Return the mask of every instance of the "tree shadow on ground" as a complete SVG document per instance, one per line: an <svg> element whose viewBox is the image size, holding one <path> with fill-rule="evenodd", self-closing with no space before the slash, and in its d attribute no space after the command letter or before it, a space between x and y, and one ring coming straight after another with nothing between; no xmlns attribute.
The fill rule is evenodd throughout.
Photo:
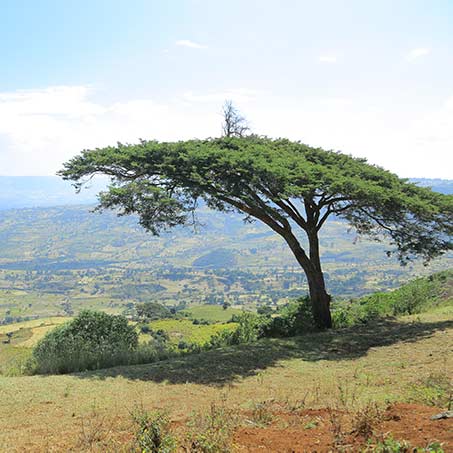
<svg viewBox="0 0 453 453"><path fill-rule="evenodd" d="M453 328L453 321L425 322L415 322L407 323L389 319L384 319L364 326L325 332L320 332L287 339L263 339L256 343L224 348L170 359L150 364L118 367L77 374L78 378L103 379L111 377L122 376L128 379L169 383L173 384L190 383L209 385L226 385L237 379L255 375L266 368L278 365L279 361L289 359L300 359L306 361L317 361L324 360L333 361L357 359L367 354L370 348L388 346L401 342L405 343L414 342L432 336L435 332Z"/></svg>

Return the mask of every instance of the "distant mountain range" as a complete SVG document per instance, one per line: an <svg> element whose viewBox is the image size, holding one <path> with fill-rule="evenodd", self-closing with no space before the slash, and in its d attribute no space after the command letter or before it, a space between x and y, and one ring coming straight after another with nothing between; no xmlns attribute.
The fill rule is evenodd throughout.
<svg viewBox="0 0 453 453"><path fill-rule="evenodd" d="M411 178L411 181L416 183L420 185L420 186L429 187L433 190L442 193L446 194L451 195L453 194L453 180L437 179L413 178Z"/></svg>
<svg viewBox="0 0 453 453"><path fill-rule="evenodd" d="M90 183L89 187L83 189L78 195L70 183L56 176L0 176L0 209L43 207L59 206L66 205L75 205L92 204L96 202L96 196L98 192L106 187L106 178L99 178ZM414 178L413 181L423 186L428 186L439 192L449 194L453 194L453 180L429 179Z"/></svg>
<svg viewBox="0 0 453 453"><path fill-rule="evenodd" d="M88 204L92 204L96 202L96 196L99 191L105 188L106 184L106 178L101 178L92 181L88 188L84 188L78 195L70 182L64 181L60 178L56 176L0 176L0 209L46 207L65 205Z"/></svg>

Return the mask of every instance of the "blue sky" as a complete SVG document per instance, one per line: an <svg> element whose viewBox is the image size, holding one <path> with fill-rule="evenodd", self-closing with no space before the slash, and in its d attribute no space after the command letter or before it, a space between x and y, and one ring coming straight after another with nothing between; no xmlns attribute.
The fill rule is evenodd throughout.
<svg viewBox="0 0 453 453"><path fill-rule="evenodd" d="M64 161L82 149L145 138L168 140L213 136L220 134L220 110L224 99L232 99L250 121L255 132L272 136L284 136L310 144L362 156L403 176L452 178L453 118L453 2L449 0L334 1L170 0L104 0L0 0L0 175L53 175Z"/></svg>

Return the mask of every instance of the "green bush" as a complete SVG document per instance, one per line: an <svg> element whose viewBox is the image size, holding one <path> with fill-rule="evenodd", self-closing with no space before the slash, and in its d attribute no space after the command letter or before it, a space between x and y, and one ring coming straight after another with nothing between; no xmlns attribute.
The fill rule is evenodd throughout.
<svg viewBox="0 0 453 453"><path fill-rule="evenodd" d="M136 309L137 316L141 319L150 320L156 320L161 319L170 318L174 316L170 309L156 302L147 302L141 303L136 305L135 309Z"/></svg>
<svg viewBox="0 0 453 453"><path fill-rule="evenodd" d="M427 376L419 379L410 386L410 401L447 409L447 410L451 410L453 406L453 382L450 376L445 372L432 372Z"/></svg>
<svg viewBox="0 0 453 453"><path fill-rule="evenodd" d="M273 337L288 337L302 334L315 329L315 325L311 309L310 300L308 295L288 304L280 310L276 316L270 319L265 329L265 335Z"/></svg>
<svg viewBox="0 0 453 453"><path fill-rule="evenodd" d="M138 326L141 333L146 334L150 334L152 331L148 324L142 324Z"/></svg>
<svg viewBox="0 0 453 453"><path fill-rule="evenodd" d="M419 313L437 305L452 296L445 293L450 285L453 273L450 271L444 271L426 278L418 278L395 290L388 292L381 292L366 296L358 300L338 302L334 305L332 315L334 327L338 328L345 327L349 327L358 324L365 324L374 319L391 316L409 315Z"/></svg>
<svg viewBox="0 0 453 453"><path fill-rule="evenodd" d="M38 373L64 373L101 368L127 362L131 353L138 349L138 335L133 326L129 325L126 317L110 315L101 312L83 311L77 317L47 333L45 337L40 340L33 350L31 367Z"/></svg>
<svg viewBox="0 0 453 453"><path fill-rule="evenodd" d="M190 346L189 343L183 340L180 340L178 344L178 349L181 350L188 350Z"/></svg>
<svg viewBox="0 0 453 453"><path fill-rule="evenodd" d="M434 442L430 443L425 447L414 447L410 445L408 441L402 440L397 440L390 436L388 436L374 444L372 440L368 441L368 445L364 452L377 453L444 453L442 446L439 442Z"/></svg>
<svg viewBox="0 0 453 453"><path fill-rule="evenodd" d="M170 338L168 332L163 329L159 329L155 331L151 329L149 333L153 338L156 341L163 344L169 341Z"/></svg>
<svg viewBox="0 0 453 453"><path fill-rule="evenodd" d="M238 323L238 327L234 331L224 330L213 335L207 345L207 349L253 342L264 335L265 326L267 322L266 318L249 312L245 312L238 315L233 316L233 322Z"/></svg>

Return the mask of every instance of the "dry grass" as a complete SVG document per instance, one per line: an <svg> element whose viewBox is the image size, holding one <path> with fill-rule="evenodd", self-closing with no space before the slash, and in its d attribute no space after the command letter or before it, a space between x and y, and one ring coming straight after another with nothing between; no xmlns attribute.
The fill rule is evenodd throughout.
<svg viewBox="0 0 453 453"><path fill-rule="evenodd" d="M131 441L130 411L139 400L147 410L166 409L174 423L185 423L193 412L209 413L212 401L227 400L229 406L249 410L253 402L275 400L294 410L299 408L333 407L339 403L353 405L357 411L371 401L384 405L388 402L413 399L413 385L437 371L453 376L450 346L453 342L453 326L451 309L438 312L409 317L397 322L384 322L362 328L310 335L296 339L280 340L266 340L254 345L223 349L147 365L117 368L64 376L0 377L0 444L5 451L59 451L72 449L80 452L81 420L86 430L95 405L109 434L99 440L87 441L91 449L102 451L102 445L117 445L112 451L121 451L119 446ZM367 430L372 421L361 428Z"/></svg>
<svg viewBox="0 0 453 453"><path fill-rule="evenodd" d="M42 318L34 320L29 321L25 321L17 323L4 325L0 325L0 335L9 332L14 332L18 331L22 329L31 329L43 327L47 326L54 327L65 322L71 318L65 317L49 317L47 318Z"/></svg>

